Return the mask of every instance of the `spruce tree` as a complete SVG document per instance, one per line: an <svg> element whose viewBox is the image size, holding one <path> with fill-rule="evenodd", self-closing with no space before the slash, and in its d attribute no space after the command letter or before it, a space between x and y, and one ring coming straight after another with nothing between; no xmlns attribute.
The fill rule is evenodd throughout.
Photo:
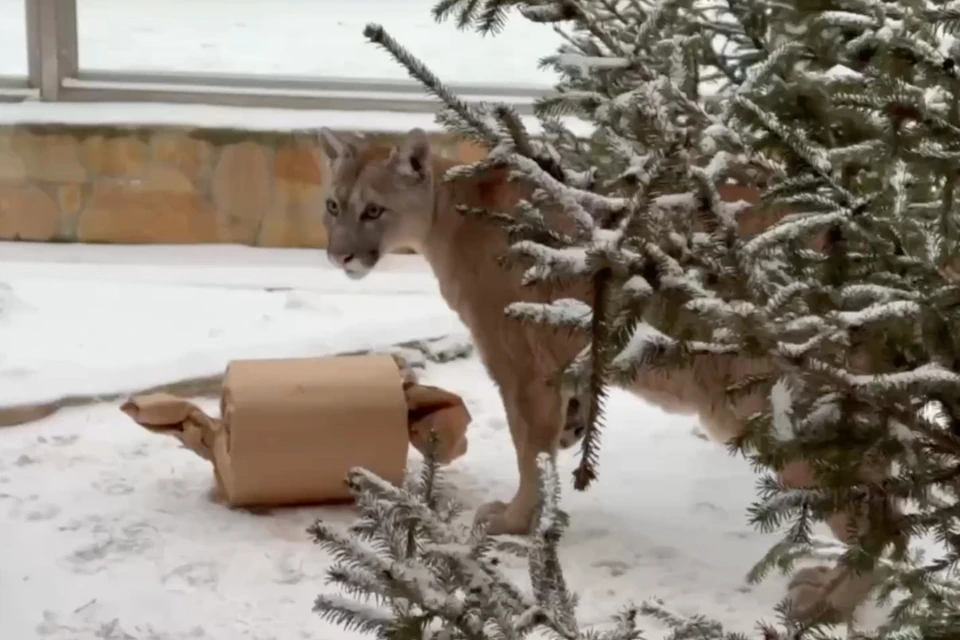
<svg viewBox="0 0 960 640"><path fill-rule="evenodd" d="M387 50L446 105L438 119L454 131L488 146L489 157L445 176L460 181L502 165L539 189L519 213L464 211L500 225L513 241L504 268L523 268L529 284L557 278L593 280L596 297L589 306L561 299L545 305L516 304L504 311L518 321L585 333L591 344L561 375L570 392L580 398L587 429L574 485L583 490L596 476L605 389L648 368L685 367L693 357L737 354L770 363L767 373L734 382L729 394L760 393L769 400L730 448L748 458L762 475L750 519L763 530L784 529L784 537L750 574L757 580L775 567L788 572L800 558L822 554L811 527L839 511L871 524L855 534L836 559L853 573L877 570L883 579L878 594L896 603L877 637L946 638L960 635L960 601L956 571L960 555L960 244L957 184L960 155L960 47L951 34L960 29L960 6L946 3L809 0L735 0L707 5L687 0L443 0L433 11L438 20L453 17L461 27L496 33L514 8L526 19L560 27L567 43L543 61L562 76L556 94L536 105L544 134L533 139L510 107L465 104L376 24L366 27L367 37ZM773 472L798 459L813 464L818 487L787 488ZM576 225L569 236L544 227L537 206L560 206ZM580 140L563 125L562 115L574 115L594 125L592 136ZM723 199L720 190L733 182L754 195L748 206ZM908 544L926 534L938 543L934 557L920 557ZM759 220L770 224L745 236L741 230ZM810 633L813 627L799 626L788 633Z"/></svg>
<svg viewBox="0 0 960 640"><path fill-rule="evenodd" d="M563 576L558 547L569 518L559 507L561 484L553 462L546 454L539 459L541 499L529 539L522 541L498 541L486 535L483 527L468 527L459 522L462 506L452 497L432 456L427 455L419 473L411 473L400 488L364 469L351 469L346 480L356 498L359 521L347 530L318 520L308 530L316 543L337 561L328 572L328 585L336 586L341 593L319 595L313 609L324 619L347 629L387 640L514 640L549 637L570 640L644 640L638 625L643 616L654 619L671 629L671 640L744 640L744 636L724 630L722 625L699 616L688 618L672 612L661 602L653 600L636 605L627 603L603 630L584 629L577 618L578 597L570 591ZM514 584L503 572L501 559L507 554L528 559L530 588ZM790 637L767 625L760 632L770 640Z"/></svg>

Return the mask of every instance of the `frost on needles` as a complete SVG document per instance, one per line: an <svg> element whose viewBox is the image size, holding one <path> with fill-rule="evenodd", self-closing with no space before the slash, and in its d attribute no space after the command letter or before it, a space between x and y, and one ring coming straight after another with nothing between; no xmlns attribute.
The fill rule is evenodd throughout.
<svg viewBox="0 0 960 640"><path fill-rule="evenodd" d="M554 464L546 454L539 459L541 500L530 537L522 541L495 541L481 528L459 524L460 505L450 496L432 456L428 455L419 473L411 474L400 488L363 469L351 469L346 480L357 499L359 519L349 530L318 521L308 529L317 544L336 560L328 575L328 584L338 587L340 594L317 596L314 609L321 617L344 628L387 640L514 640L549 637L570 640L643 640L638 623L644 615L671 629L674 640L736 640L742 637L727 632L715 622L675 614L656 600L636 606L627 605L600 629L586 629L577 621L577 597L567 587L560 564L558 548L568 517L559 508L561 488ZM504 570L504 555L526 558L530 587L517 585Z"/></svg>
<svg viewBox="0 0 960 640"><path fill-rule="evenodd" d="M589 306L567 300L510 306L504 311L518 320L590 336L589 347L561 374L568 390L579 397L587 432L574 485L584 489L596 475L604 394L611 382L632 380L637 372L688 366L693 358L738 354L765 363L764 373L730 382L729 394L758 393L769 400L748 420L745 434L730 444L763 474L750 518L762 531L783 530L783 538L750 574L756 580L775 568L787 571L802 557L833 554L854 573L877 569L885 579L877 594L895 603L881 637L949 637L960 624L956 569L960 560L960 240L960 68L960 6L955 3L795 0L774 3L755 0L443 0L434 9L436 19L454 18L460 27L493 33L503 26L511 8L533 22L552 24L566 42L542 63L561 74L556 94L535 105L543 134L530 136L517 113L505 105L464 103L381 27L367 26L367 38L383 47L445 105L438 117L445 126L488 147L488 158L447 173L448 180L465 180L503 165L537 190L516 217L495 211L463 211L501 225L513 243L504 266L521 267L528 283L559 279L590 279L596 294ZM811 531L837 510L871 526L852 532L845 548L826 552ZM795 460L812 462L818 486L792 490L778 483L774 472ZM560 208L571 221L569 234L546 228L540 209ZM908 544L922 535L934 539L937 552L922 558ZM594 127L589 137L574 136L563 116L576 116Z"/></svg>

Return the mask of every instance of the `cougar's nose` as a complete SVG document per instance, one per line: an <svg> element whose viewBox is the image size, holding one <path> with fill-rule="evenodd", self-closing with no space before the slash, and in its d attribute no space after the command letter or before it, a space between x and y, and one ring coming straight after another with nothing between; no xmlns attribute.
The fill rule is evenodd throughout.
<svg viewBox="0 0 960 640"><path fill-rule="evenodd" d="M329 252L328 254L331 260L336 266L340 267L344 267L354 259L354 254L341 253L335 252Z"/></svg>

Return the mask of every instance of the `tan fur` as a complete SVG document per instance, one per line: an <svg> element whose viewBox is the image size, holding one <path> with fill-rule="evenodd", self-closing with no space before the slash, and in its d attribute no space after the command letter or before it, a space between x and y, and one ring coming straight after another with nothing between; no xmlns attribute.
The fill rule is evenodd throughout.
<svg viewBox="0 0 960 640"><path fill-rule="evenodd" d="M479 181L440 182L444 173L456 163L431 154L423 131L415 130L394 150L324 130L321 139L334 167L331 197L340 202L338 216L325 215L333 261L340 265L352 253L353 277L363 277L381 255L405 246L421 252L432 267L444 299L470 330L482 361L500 390L517 458L520 483L511 501L482 504L475 517L495 533L523 533L528 530L537 500L536 455L570 445L575 439L564 433L565 407L558 391L547 383L548 377L568 362L585 346L581 339L529 329L504 317L504 306L516 301L544 301L564 297L587 301L590 291L582 285L561 290L522 287L519 273L508 273L494 261L507 247L501 230L456 211L456 205L468 205L508 213L527 191L506 180L506 172L495 172ZM740 378L770 369L770 363L731 356L697 358L690 369L677 373L645 372L639 375L630 391L669 412L696 414L713 439L724 442L741 432L745 417L761 409L766 399L758 395L745 397L736 404L728 403L725 388ZM858 585L842 585L831 594L818 572L816 587L811 587L812 575L798 574L802 579L793 586L798 608L809 610L823 598L838 608L851 610L866 594ZM784 480L795 487L812 483L812 475L805 465L795 465L784 471ZM745 199L755 203L755 192L734 186L720 188L726 201ZM360 212L370 201L387 209L382 218L372 223L359 220ZM752 235L773 222L748 215L742 219L744 235ZM846 518L840 515L829 524L837 535L846 538ZM418 164L422 172L410 170ZM367 257L360 267L355 262Z"/></svg>

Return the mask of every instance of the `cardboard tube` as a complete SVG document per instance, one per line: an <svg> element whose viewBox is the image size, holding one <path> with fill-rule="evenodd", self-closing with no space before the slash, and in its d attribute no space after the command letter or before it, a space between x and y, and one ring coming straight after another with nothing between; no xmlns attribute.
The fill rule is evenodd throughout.
<svg viewBox="0 0 960 640"><path fill-rule="evenodd" d="M357 356L271 360L243 360L230 362L225 374L221 404L223 435L214 441L213 456L226 499L233 506L275 505L343 501L352 499L343 480L349 468L363 466L395 484L402 482L409 444L407 403L395 361L388 355L365 355Z"/></svg>
<svg viewBox="0 0 960 640"><path fill-rule="evenodd" d="M210 417L190 401L168 393L143 394L128 399L120 409L150 432L173 437L199 456L213 463L217 500L233 506L274 506L348 501L352 498L343 482L348 468L362 466L398 485L403 480L408 444L427 454L432 430L438 434L438 448L433 451L441 464L447 464L467 453L466 430L472 418L461 396L433 386L420 385L389 356L359 355L322 358L236 361L229 364L221 391L221 418Z"/></svg>

